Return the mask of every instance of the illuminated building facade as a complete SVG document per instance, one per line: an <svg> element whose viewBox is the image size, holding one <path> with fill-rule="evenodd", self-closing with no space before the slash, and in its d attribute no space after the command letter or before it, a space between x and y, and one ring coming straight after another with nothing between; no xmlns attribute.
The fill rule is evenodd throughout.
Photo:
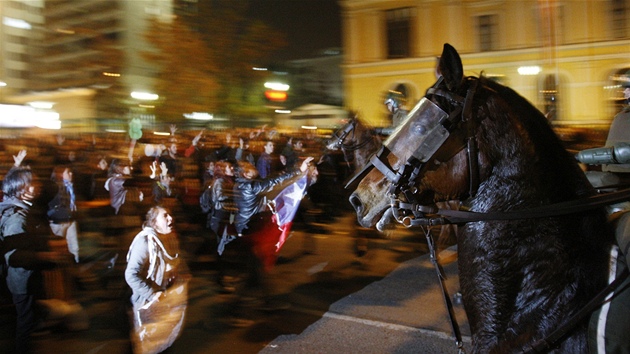
<svg viewBox="0 0 630 354"><path fill-rule="evenodd" d="M410 107L423 96L426 89L435 82L435 64L445 42L452 44L461 55L466 75L478 75L482 73L511 87L536 105L555 125L588 126L609 124L614 114L619 111L620 100L623 96L619 86L625 72L630 70L630 0L576 0L566 1L554 0L522 1L500 0L396 0L340 0L342 12L345 100L347 108L360 111L363 117L376 126L388 126L391 121L383 103L385 95L389 90L403 92Z"/></svg>

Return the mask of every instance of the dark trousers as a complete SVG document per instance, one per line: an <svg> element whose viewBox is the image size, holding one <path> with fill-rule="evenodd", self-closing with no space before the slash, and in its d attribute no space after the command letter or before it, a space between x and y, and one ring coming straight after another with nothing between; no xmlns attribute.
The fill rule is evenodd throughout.
<svg viewBox="0 0 630 354"><path fill-rule="evenodd" d="M34 296L30 294L14 294L12 297L16 312L17 318L16 324L15 351L17 353L30 353L32 349L30 342L30 336L35 328L36 322L35 303Z"/></svg>

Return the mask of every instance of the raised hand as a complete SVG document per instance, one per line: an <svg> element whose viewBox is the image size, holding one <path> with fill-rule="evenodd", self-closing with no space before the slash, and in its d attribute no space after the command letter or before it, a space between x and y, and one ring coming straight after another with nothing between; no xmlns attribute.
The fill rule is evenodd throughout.
<svg viewBox="0 0 630 354"><path fill-rule="evenodd" d="M151 171L150 179L154 179L156 178L157 162L158 161L153 161L153 162L150 167Z"/></svg>
<svg viewBox="0 0 630 354"><path fill-rule="evenodd" d="M14 166L19 167L26 156L27 155L27 151L25 150L20 150L17 155L13 155L14 162Z"/></svg>
<svg viewBox="0 0 630 354"><path fill-rule="evenodd" d="M204 129L202 129L199 133L199 134L194 137L196 138L193 138L192 143L193 146L196 146L201 138L204 131Z"/></svg>

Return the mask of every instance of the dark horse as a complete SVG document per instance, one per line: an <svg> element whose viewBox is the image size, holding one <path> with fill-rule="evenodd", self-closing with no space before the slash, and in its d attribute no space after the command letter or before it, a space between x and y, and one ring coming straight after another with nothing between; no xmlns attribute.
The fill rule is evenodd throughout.
<svg viewBox="0 0 630 354"><path fill-rule="evenodd" d="M395 219L411 225L417 219L422 219L436 209L430 207L437 201L462 200L469 211L481 213L520 211L591 196L595 193L573 156L568 153L550 127L542 113L511 89L483 77L464 77L461 59L454 48L446 43L438 65L439 79L410 113L405 121L384 143L383 148L360 177L361 181L350 199L362 227L373 227L388 209L395 209ZM509 220L486 220L463 223L457 233L458 259L461 291L472 334L474 353L498 353L519 352L545 337L581 308L607 285L609 254L614 239L603 208L565 215ZM556 352L581 353L588 351L587 334L588 318L577 324L558 345ZM407 209L394 205L415 205Z"/></svg>

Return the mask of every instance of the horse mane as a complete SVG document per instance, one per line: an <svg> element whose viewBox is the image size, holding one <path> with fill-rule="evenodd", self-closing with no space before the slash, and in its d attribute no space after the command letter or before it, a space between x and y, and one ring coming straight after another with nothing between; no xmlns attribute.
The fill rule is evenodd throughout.
<svg viewBox="0 0 630 354"><path fill-rule="evenodd" d="M555 133L551 125L542 112L536 108L533 104L509 87L500 84L482 75L478 78L490 97L479 100L486 102L481 104L485 114L489 115L496 124L491 130L496 129L497 136L508 136L505 134L520 134L524 139L523 144L518 146L511 145L520 152L525 152L523 161L517 161L518 154L513 154L515 164L519 162L529 171L525 172L537 171L542 174L538 177L539 183L538 187L543 189L545 194L550 197L551 203L576 198L576 194L580 196L593 194L594 192L584 174L580 169L576 159L568 152L562 142ZM511 122L514 129L505 124L506 119Z"/></svg>

